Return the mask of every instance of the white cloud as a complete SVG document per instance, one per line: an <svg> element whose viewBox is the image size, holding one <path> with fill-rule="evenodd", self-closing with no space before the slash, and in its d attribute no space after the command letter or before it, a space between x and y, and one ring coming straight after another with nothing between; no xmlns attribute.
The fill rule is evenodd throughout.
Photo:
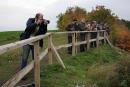
<svg viewBox="0 0 130 87"><path fill-rule="evenodd" d="M34 17L37 12L42 12L45 16L45 18L51 20L51 25L50 23L49 28L56 28L56 17L59 13L64 12L65 12L66 9L71 6L79 6L84 8L88 10L86 11L89 11L94 7L97 5L104 5L109 8L120 17L123 18L130 20L130 13L129 11L130 7L129 2L130 4L130 0L96 0L2 0L0 4L0 31L11 30L24 29L25 27L26 22L29 17Z"/></svg>

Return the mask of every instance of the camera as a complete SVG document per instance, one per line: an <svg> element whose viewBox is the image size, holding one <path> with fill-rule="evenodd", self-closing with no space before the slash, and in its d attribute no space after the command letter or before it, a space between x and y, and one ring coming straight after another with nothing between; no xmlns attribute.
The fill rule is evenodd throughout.
<svg viewBox="0 0 130 87"><path fill-rule="evenodd" d="M50 23L50 20L43 19L43 22L41 23L48 24Z"/></svg>

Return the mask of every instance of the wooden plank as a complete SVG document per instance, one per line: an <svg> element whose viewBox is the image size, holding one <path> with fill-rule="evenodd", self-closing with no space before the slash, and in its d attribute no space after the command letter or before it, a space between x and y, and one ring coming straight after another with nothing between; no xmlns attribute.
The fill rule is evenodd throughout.
<svg viewBox="0 0 130 87"><path fill-rule="evenodd" d="M44 50L45 51L41 53L39 57L41 62L41 59L42 61L44 57L45 59L45 55L46 56L48 52L48 48L47 48Z"/></svg>
<svg viewBox="0 0 130 87"><path fill-rule="evenodd" d="M24 40L20 41L19 41L12 43L0 46L0 54L2 54L9 51L19 48L27 44L37 41L46 37L51 34L49 33L48 33L44 35L41 35Z"/></svg>
<svg viewBox="0 0 130 87"><path fill-rule="evenodd" d="M34 65L34 61L32 61L29 65L28 63L28 67L27 65L24 69L21 70L17 73L10 79L4 84L3 83L2 87L14 87L25 75L31 71Z"/></svg>
<svg viewBox="0 0 130 87"><path fill-rule="evenodd" d="M100 35L99 31L97 31L97 35L96 42L96 47L99 47L99 35Z"/></svg>
<svg viewBox="0 0 130 87"><path fill-rule="evenodd" d="M55 47L58 51L60 49L63 48L67 48L72 46L72 43L68 44L66 44Z"/></svg>
<svg viewBox="0 0 130 87"><path fill-rule="evenodd" d="M64 34L73 33L77 32L78 33L87 33L96 32L98 31L71 31L67 32L50 32L53 34ZM102 32L106 30L104 30L99 30L99 32Z"/></svg>
<svg viewBox="0 0 130 87"><path fill-rule="evenodd" d="M36 41L44 38L51 34L51 33L46 33L48 34L42 35L41 35L24 40L20 41L19 41L12 43L0 46L0 54L2 54L9 51L19 48L25 45ZM57 34L70 33L75 33L73 32L54 32L56 33L52 33L53 34ZM97 32L95 31L77 31L77 33L79 33L82 32L80 33L85 32ZM102 29L102 31L103 31L103 30ZM100 30L100 32L101 32L101 31Z"/></svg>
<svg viewBox="0 0 130 87"><path fill-rule="evenodd" d="M52 60L53 62L52 57L52 35L49 35L48 38L48 60L49 64L52 64Z"/></svg>
<svg viewBox="0 0 130 87"><path fill-rule="evenodd" d="M40 87L40 64L39 51L39 41L35 42L34 43L34 75L35 87Z"/></svg>
<svg viewBox="0 0 130 87"><path fill-rule="evenodd" d="M87 36L87 50L91 49L90 48L90 44L89 40L92 39L90 37L90 33L88 33Z"/></svg>
<svg viewBox="0 0 130 87"><path fill-rule="evenodd" d="M106 44L106 32L105 31L103 32L104 36L104 44Z"/></svg>
<svg viewBox="0 0 130 87"><path fill-rule="evenodd" d="M55 47L57 50L62 49L60 48L65 48L73 46L72 45L72 43L68 44L66 44ZM79 42L75 43L75 46L77 46L81 44L86 44L88 41L81 41L83 42ZM89 40L89 43L95 41L96 41L96 39L93 39ZM99 40L103 40L104 38L105 37L100 37Z"/></svg>
<svg viewBox="0 0 130 87"><path fill-rule="evenodd" d="M73 33L72 36L72 56L75 56L75 33Z"/></svg>
<svg viewBox="0 0 130 87"><path fill-rule="evenodd" d="M0 46L0 54L1 54L8 51L21 47L24 45L28 44L43 38L49 35L49 32L47 35L43 35L35 37L25 40L16 42L16 43L7 44L7 45ZM33 60L30 64L23 69L18 72L18 73L13 76L15 77L13 77L6 82L2 87L14 87L27 73L33 68L34 62ZM65 66L59 55L54 46L52 47L54 52L55 54L56 52L57 59L59 62L63 67L64 69L65 67ZM42 53L39 57L36 55L40 60L38 61L42 60L47 53L48 51L48 49L46 49L45 52ZM68 47L72 45L72 43L70 44L57 46L59 47L56 49L59 49L63 47ZM85 41L81 42L79 42L75 44L75 46L78 45L88 43ZM92 39L90 40L89 41L89 42L96 41L96 39ZM104 37L100 37L99 40L105 39L104 38ZM108 42L108 37L107 40ZM38 72L40 72L39 70ZM38 46L38 43L37 44Z"/></svg>
<svg viewBox="0 0 130 87"><path fill-rule="evenodd" d="M4 84L3 85L2 87L14 87L21 79L33 69L34 65L34 61L33 61L30 63L24 68L17 73L10 79ZM45 58L46 53L47 55L48 49L45 49L45 51L41 53L40 58L41 61L44 57Z"/></svg>
<svg viewBox="0 0 130 87"><path fill-rule="evenodd" d="M52 45L52 50L56 56L57 61L61 64L64 69L66 68L61 58L60 57L60 56L55 48L53 44Z"/></svg>
<svg viewBox="0 0 130 87"><path fill-rule="evenodd" d="M78 41L78 33L76 31L75 36L75 43L79 42ZM75 46L75 54L79 53L78 52L78 46Z"/></svg>

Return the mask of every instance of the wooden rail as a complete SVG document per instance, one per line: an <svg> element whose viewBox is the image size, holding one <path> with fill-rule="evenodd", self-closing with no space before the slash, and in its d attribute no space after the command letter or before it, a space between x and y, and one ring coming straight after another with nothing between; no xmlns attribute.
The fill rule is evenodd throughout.
<svg viewBox="0 0 130 87"><path fill-rule="evenodd" d="M9 51L19 48L23 47L25 45L32 43L34 44L34 60L24 68L17 73L10 79L5 83L1 86L4 87L13 87L27 74L34 68L34 75L35 87L40 87L40 62L47 54L48 56L49 64L52 64L53 60L53 58L52 54L55 54L56 58L59 63L64 68L66 68L58 52L57 51L58 49L70 47L72 46L72 55L74 56L77 52L77 46L83 44L87 44L87 51L90 47L90 43L96 41L97 47L99 46L99 42L102 40L104 40L104 43L106 43L106 38L107 40L105 30L101 30L99 31L80 31L64 32L56 32L48 33L44 35L41 35L34 37L24 40L13 43L12 43L5 45L0 46L0 54L2 54ZM54 34L72 34L72 43L67 44L63 45L62 45L55 47L52 41L52 35L56 35ZM48 48L45 49L44 52L40 53L39 48L39 40L46 38L44 37L48 37ZM77 35L78 34L80 33L85 33L86 36L84 37L86 38L85 41L80 41L79 43L76 39ZM97 37L93 39L91 39L91 33L93 32L97 32ZM103 33L103 36L100 36L100 33Z"/></svg>

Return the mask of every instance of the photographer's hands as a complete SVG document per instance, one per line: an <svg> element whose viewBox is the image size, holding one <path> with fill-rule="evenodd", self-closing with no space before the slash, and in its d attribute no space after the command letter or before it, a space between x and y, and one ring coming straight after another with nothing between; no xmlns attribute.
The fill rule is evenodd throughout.
<svg viewBox="0 0 130 87"><path fill-rule="evenodd" d="M40 19L36 19L38 20L35 20L35 23L38 25L42 23L44 21Z"/></svg>

